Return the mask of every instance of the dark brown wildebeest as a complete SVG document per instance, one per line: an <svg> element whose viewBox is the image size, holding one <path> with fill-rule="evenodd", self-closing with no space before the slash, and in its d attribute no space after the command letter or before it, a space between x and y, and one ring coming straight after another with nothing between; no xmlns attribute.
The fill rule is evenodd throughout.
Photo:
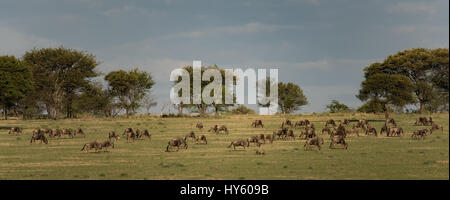
<svg viewBox="0 0 450 200"><path fill-rule="evenodd" d="M62 136L63 130L58 128L57 128L54 133L49 135L50 138L53 138L57 136L60 137Z"/></svg>
<svg viewBox="0 0 450 200"><path fill-rule="evenodd" d="M238 139L232 142L231 143L227 148L229 148L233 147L233 149L234 151L236 146L241 146L245 149L246 146L249 146L248 142L246 140L242 139Z"/></svg>
<svg viewBox="0 0 450 200"><path fill-rule="evenodd" d="M84 132L81 128L77 128L75 132L74 133L75 137L77 134L82 135L83 135L84 139L86 135Z"/></svg>
<svg viewBox="0 0 450 200"><path fill-rule="evenodd" d="M432 119L430 116L429 118L423 117L419 117L414 124L416 125L420 125L425 126L432 125L433 123Z"/></svg>
<svg viewBox="0 0 450 200"><path fill-rule="evenodd" d="M30 144L36 141L36 140L40 140L40 145L43 141L46 144L48 144L48 141L41 129L35 129L33 132L30 142Z"/></svg>
<svg viewBox="0 0 450 200"><path fill-rule="evenodd" d="M340 122L344 125L349 125L350 123L351 122L347 119L344 119L344 120Z"/></svg>
<svg viewBox="0 0 450 200"><path fill-rule="evenodd" d="M186 143L185 139L181 138L174 138L172 139L168 142L168 146L166 148L166 152L170 151L169 150L169 146L170 148L177 147L177 152L182 145L186 150L188 148L188 144Z"/></svg>
<svg viewBox="0 0 450 200"><path fill-rule="evenodd" d="M73 138L74 137L72 133L71 129L64 129L62 133L62 135L67 135L71 138Z"/></svg>
<svg viewBox="0 0 450 200"><path fill-rule="evenodd" d="M295 140L295 136L293 130L289 130L286 134L285 138L286 137L288 139L292 138L292 140Z"/></svg>
<svg viewBox="0 0 450 200"><path fill-rule="evenodd" d="M16 133L17 134L22 133L23 129L22 131L22 128L18 127L12 127L8 133L8 134L12 134Z"/></svg>
<svg viewBox="0 0 450 200"><path fill-rule="evenodd" d="M43 129L42 131L44 134L48 134L49 137L52 137L53 135L53 130L50 128L45 128L47 129Z"/></svg>
<svg viewBox="0 0 450 200"><path fill-rule="evenodd" d="M336 125L335 121L332 119L330 119L326 121L325 126L328 126L330 124L334 126Z"/></svg>
<svg viewBox="0 0 450 200"><path fill-rule="evenodd" d="M269 140L272 145L273 141L273 135L269 134L263 135L265 134L260 134L257 136L259 141L261 141L261 139L264 143L265 145L267 139L268 140Z"/></svg>
<svg viewBox="0 0 450 200"><path fill-rule="evenodd" d="M316 146L318 149L319 151L321 148L321 146L319 146L324 144L324 140L323 139L318 137L313 137L315 138L310 138L305 142L304 149L305 151L309 149L311 145L312 146Z"/></svg>
<svg viewBox="0 0 450 200"><path fill-rule="evenodd" d="M133 143L136 137L136 134L134 132L132 128L126 128L123 134L124 136L125 134L127 138L127 142L128 144L131 138Z"/></svg>
<svg viewBox="0 0 450 200"><path fill-rule="evenodd" d="M357 134L355 135L359 137L359 132L357 128L353 128L351 129L346 129L345 132L345 137L346 135Z"/></svg>
<svg viewBox="0 0 450 200"><path fill-rule="evenodd" d="M287 126L290 126L292 129L293 125L292 122L288 119L286 119L286 120L282 122L282 124L281 128L284 128L285 124Z"/></svg>
<svg viewBox="0 0 450 200"><path fill-rule="evenodd" d="M422 138L420 139L425 139L425 135L426 137L428 130L426 129L422 129L424 130L418 130L414 131L411 137L413 139Z"/></svg>
<svg viewBox="0 0 450 200"><path fill-rule="evenodd" d="M305 136L304 140L305 139L317 137L316 136L314 129L304 129L306 130L302 130L299 136L299 138L302 138L302 136Z"/></svg>
<svg viewBox="0 0 450 200"><path fill-rule="evenodd" d="M195 133L193 131L189 132L189 133L185 135L184 140L187 140L185 139L190 138L195 141L196 139Z"/></svg>
<svg viewBox="0 0 450 200"><path fill-rule="evenodd" d="M197 128L201 130L203 129L203 124L201 123L197 123L196 125L196 129Z"/></svg>
<svg viewBox="0 0 450 200"><path fill-rule="evenodd" d="M306 126L310 124L310 121L307 119L303 120L301 120L296 122L294 127L297 127Z"/></svg>
<svg viewBox="0 0 450 200"><path fill-rule="evenodd" d="M329 133L327 134L330 135L331 133L331 129L327 127L324 127L322 130L322 134L325 132Z"/></svg>
<svg viewBox="0 0 450 200"><path fill-rule="evenodd" d="M147 129L142 131L138 129L136 131L136 139L141 139L143 136L149 138L147 139L151 140L151 135L148 131Z"/></svg>
<svg viewBox="0 0 450 200"><path fill-rule="evenodd" d="M207 139L205 135L200 135L202 136L198 136L196 139L196 144L200 144L200 142L205 143L203 144L207 144Z"/></svg>
<svg viewBox="0 0 450 200"><path fill-rule="evenodd" d="M346 137L346 133L347 133L344 126L340 125L338 126L336 126L334 131L331 132L330 137L332 137L336 136L336 135L344 138Z"/></svg>
<svg viewBox="0 0 450 200"><path fill-rule="evenodd" d="M109 132L109 137L108 135L109 140L118 141L116 140L120 139L120 136L113 131Z"/></svg>
<svg viewBox="0 0 450 200"><path fill-rule="evenodd" d="M247 138L247 147L251 146L250 145L250 143L254 143L256 147L257 146L259 147L261 143L259 141L257 136L254 136Z"/></svg>
<svg viewBox="0 0 450 200"><path fill-rule="evenodd" d="M110 147L114 148L114 142L113 142L109 140L107 141L105 141L101 143L99 143L100 147L100 149L106 148L105 149L107 150L108 147Z"/></svg>
<svg viewBox="0 0 450 200"><path fill-rule="evenodd" d="M394 127L397 126L397 125L394 119L393 118L389 118L388 120L387 118L385 124L392 124Z"/></svg>
<svg viewBox="0 0 450 200"><path fill-rule="evenodd" d="M66 129L60 130L62 129L56 129L56 133L52 136L54 137L58 136L58 138L61 138L61 136L66 135L67 135L71 138L73 138L73 135L70 129Z"/></svg>
<svg viewBox="0 0 450 200"><path fill-rule="evenodd" d="M330 148L334 148L335 143L336 144L341 144L346 150L348 146L348 143L346 143L344 138L340 136L336 137L332 137L331 139Z"/></svg>
<svg viewBox="0 0 450 200"><path fill-rule="evenodd" d="M441 130L443 134L443 126L433 123L432 126L432 128L430 130L431 134L436 130L442 129Z"/></svg>
<svg viewBox="0 0 450 200"><path fill-rule="evenodd" d="M273 132L273 139L275 139L275 136L279 136L276 138L280 139L280 137L281 137L285 138L284 137L287 133L288 129L287 131L287 128L283 128L282 130L278 130Z"/></svg>
<svg viewBox="0 0 450 200"><path fill-rule="evenodd" d="M251 126L255 127L256 129L257 126L261 126L261 128L264 128L264 126L262 122L262 120L254 120L256 121L252 122Z"/></svg>
<svg viewBox="0 0 450 200"><path fill-rule="evenodd" d="M209 129L208 132L212 131L211 130L215 132L217 134L221 133L220 132L220 131L224 131L227 136L229 133L227 127L225 125L217 126L219 125L215 125Z"/></svg>
<svg viewBox="0 0 450 200"><path fill-rule="evenodd" d="M375 134L373 135L378 136L376 129L373 127L368 126L365 133L367 135Z"/></svg>
<svg viewBox="0 0 450 200"><path fill-rule="evenodd" d="M387 136L404 136L404 132L402 128L394 127L390 128L389 127L389 132L388 132Z"/></svg>
<svg viewBox="0 0 450 200"><path fill-rule="evenodd" d="M100 149L101 149L101 144L96 141L95 141L93 142L92 142L84 144L83 149L82 147L81 151L85 151L88 152L89 150L94 148L96 152Z"/></svg>

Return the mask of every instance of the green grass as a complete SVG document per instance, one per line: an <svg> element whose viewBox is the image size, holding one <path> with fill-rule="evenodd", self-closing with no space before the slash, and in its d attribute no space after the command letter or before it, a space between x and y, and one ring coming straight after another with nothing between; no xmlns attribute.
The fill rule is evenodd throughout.
<svg viewBox="0 0 450 200"><path fill-rule="evenodd" d="M348 150L328 148L330 142L327 135L320 135L326 119L369 119L371 124L379 131L384 121L384 115L344 114L314 114L312 115L263 116L251 115L235 115L205 118L164 118L102 119L42 120L0 120L0 179L179 179L232 179L236 180L271 179L449 179L449 121L448 114L432 114L433 120L444 127L444 132L438 131L423 140L411 140L412 131L425 127L413 126L415 120L420 115L406 114L392 116L405 131L406 137L366 136L348 138ZM326 140L321 151L303 151L304 140L286 141L276 141L272 144L261 145L266 155L256 155L254 146L244 150L239 147L234 151L226 148L233 139L244 138L261 133L268 134L279 128L282 121L287 118L293 120L308 119L315 124L320 136ZM107 140L108 131L114 130L121 134L126 127L148 129L152 135L152 140L137 140L133 143L126 143L126 139L121 138L109 152L91 153L80 152L83 144L94 140L101 141ZM34 128L83 128L87 136L73 138L49 139L49 144L30 144L31 132ZM170 138L183 136L193 130L197 135L204 134L208 140L208 145L196 145L193 141L188 141L189 149L176 152L164 152ZM230 135L215 135L206 131L212 124L226 124L230 131ZM9 127L18 126L24 128L24 133L16 136L8 135ZM250 128L251 120L262 119L266 128ZM195 129L196 122L202 122L206 128L201 132ZM298 130L293 132L298 136Z"/></svg>

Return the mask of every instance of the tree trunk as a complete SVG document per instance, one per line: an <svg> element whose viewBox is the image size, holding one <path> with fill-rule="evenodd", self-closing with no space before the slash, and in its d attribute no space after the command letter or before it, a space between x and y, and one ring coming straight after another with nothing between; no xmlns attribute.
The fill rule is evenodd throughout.
<svg viewBox="0 0 450 200"><path fill-rule="evenodd" d="M126 108L126 116L128 119L129 115L129 110L130 109Z"/></svg>
<svg viewBox="0 0 450 200"><path fill-rule="evenodd" d="M425 103L421 102L420 103L420 112L419 110L420 114L423 114L425 110Z"/></svg>
<svg viewBox="0 0 450 200"><path fill-rule="evenodd" d="M7 108L5 107L3 108L5 120L8 120L7 115Z"/></svg>
<svg viewBox="0 0 450 200"><path fill-rule="evenodd" d="M180 103L178 106L178 112L181 117L183 114L183 104Z"/></svg>
<svg viewBox="0 0 450 200"><path fill-rule="evenodd" d="M215 107L215 116L218 116L219 114L219 108L217 107Z"/></svg>
<svg viewBox="0 0 450 200"><path fill-rule="evenodd" d="M385 114L385 119L389 119L389 115L388 110L385 103L384 105L383 103L383 110Z"/></svg>

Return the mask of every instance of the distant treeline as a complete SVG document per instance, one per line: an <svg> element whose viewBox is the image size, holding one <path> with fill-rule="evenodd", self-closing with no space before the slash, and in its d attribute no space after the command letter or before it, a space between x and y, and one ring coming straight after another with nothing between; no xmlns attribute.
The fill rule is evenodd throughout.
<svg viewBox="0 0 450 200"><path fill-rule="evenodd" d="M155 84L150 73L137 69L112 71L105 75L96 70L100 62L93 55L86 52L68 48L59 47L55 48L34 49L27 51L20 59L13 56L0 56L0 108L5 118L12 115L21 116L25 119L36 118L50 118L54 119L78 117L85 114L101 117L114 117L125 111L126 116L136 114L139 108L144 107L149 114L149 109L157 104L152 97L150 90ZM381 63L377 62L372 64L364 69L364 77L359 93L355 96L365 103L356 111L377 113L384 112L388 118L388 112L403 110L406 105L419 105L419 113L427 112L449 111L448 82L449 52L447 48L432 49L416 48L409 50L404 50L388 57ZM278 82L278 103L280 112L286 114L292 113L309 103L300 86L290 82L286 83ZM255 112L241 105L230 110L235 104L208 105L203 104L187 104L174 105L178 111L178 116L183 116L184 109L204 115L208 110L216 114L223 112L229 112L233 114L247 114ZM334 100L326 108L333 112L341 112L350 109L346 106ZM192 81L192 66L183 67L190 73ZM202 89L212 81L202 81ZM207 67L202 67L202 71L208 68L219 68L215 65ZM103 82L99 77L104 75ZM266 88L270 87L269 79Z"/></svg>

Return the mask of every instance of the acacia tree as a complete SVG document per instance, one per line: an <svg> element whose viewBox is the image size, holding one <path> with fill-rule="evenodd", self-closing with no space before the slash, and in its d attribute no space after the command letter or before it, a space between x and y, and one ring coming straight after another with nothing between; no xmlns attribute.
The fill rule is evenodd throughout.
<svg viewBox="0 0 450 200"><path fill-rule="evenodd" d="M389 104L397 106L403 106L407 104L414 103L415 101L412 93L414 89L414 85L410 82L412 81L406 76L401 74L392 73L392 74L385 72L382 63L375 63L364 69L365 73L364 75L365 79L361 84L361 88L358 95L355 96L362 101L371 101L375 104L380 104L382 108L385 113L385 117L389 119L388 106Z"/></svg>
<svg viewBox="0 0 450 200"><path fill-rule="evenodd" d="M32 49L24 54L23 59L27 65L31 66L34 80L34 86L38 95L39 100L45 103L47 108L47 112L56 119L60 119L61 109L65 103L67 117L73 117L72 106L74 94L82 87L89 83L89 78L99 76L95 69L99 64L93 55L85 52L72 49L68 49L63 47L56 48Z"/></svg>
<svg viewBox="0 0 450 200"><path fill-rule="evenodd" d="M341 104L340 102L336 100L332 100L331 104L327 105L326 108L330 110L331 113L340 112L345 111L349 109L345 104Z"/></svg>
<svg viewBox="0 0 450 200"><path fill-rule="evenodd" d="M2 107L5 119L7 121L8 111L13 107L14 107L29 94L33 91L32 82L32 75L30 67L13 56L0 56L0 106Z"/></svg>
<svg viewBox="0 0 450 200"><path fill-rule="evenodd" d="M155 99L152 95L148 94L144 96L142 100L142 103L145 108L147 112L147 115L150 115L150 109L155 106L157 105L157 103Z"/></svg>
<svg viewBox="0 0 450 200"><path fill-rule="evenodd" d="M303 94L303 90L299 86L295 84L290 82L286 83L279 82L278 85L278 103L281 110L283 114L288 114L300 109L300 107L308 104L307 97Z"/></svg>
<svg viewBox="0 0 450 200"><path fill-rule="evenodd" d="M140 106L140 102L144 96L148 93L155 83L152 78L151 74L144 71L139 71L136 67L135 69L128 71L121 70L117 71L113 71L109 73L105 76L105 79L108 83L112 95L117 98L121 107L126 110L126 116L136 113L136 111Z"/></svg>
<svg viewBox="0 0 450 200"><path fill-rule="evenodd" d="M182 109L185 108L189 109L194 112L197 111L199 112L201 116L205 115L208 108L212 107L213 108L216 115L221 111L225 110L229 107L235 105L233 104L225 104L225 95L228 91L228 93L232 93L234 91L225 90L225 70L221 69L216 65L212 66L206 67L201 67L201 75L203 75L204 71L208 69L219 69L222 77L222 102L221 104L217 104L213 103L210 105L207 104L202 100L200 104L179 104L177 108L178 108L179 114L182 114ZM184 69L189 73L190 81L190 99L193 99L193 70L192 66L187 66L182 69ZM209 81L201 81L201 90L202 92L205 86L206 86L213 81L213 77L211 77ZM179 83L181 80L181 76L176 82L175 80L175 84ZM181 96L181 89L179 92L179 96ZM233 81L235 81L235 77L233 77ZM212 96L214 91L211 91ZM235 98L233 96L233 103Z"/></svg>
<svg viewBox="0 0 450 200"><path fill-rule="evenodd" d="M413 85L413 90L420 106L420 113L425 112L425 106L431 102L435 98L439 98L436 92L436 87L440 87L448 90L448 49L437 49L433 50L422 48L415 48L412 49L401 51L394 55L389 56L382 64L382 68L386 73L395 74L401 74L408 77ZM443 80L447 77L446 81Z"/></svg>

